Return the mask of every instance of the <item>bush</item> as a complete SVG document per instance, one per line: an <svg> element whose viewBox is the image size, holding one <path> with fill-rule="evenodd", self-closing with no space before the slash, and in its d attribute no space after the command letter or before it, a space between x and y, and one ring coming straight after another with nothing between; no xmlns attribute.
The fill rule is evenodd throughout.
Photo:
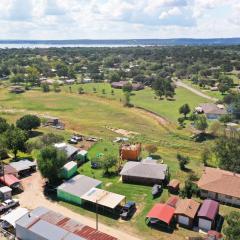
<svg viewBox="0 0 240 240"><path fill-rule="evenodd" d="M186 165L189 164L190 160L189 157L185 156L182 155L178 153L177 156L177 160L179 161L179 165L181 170L185 170L186 168L185 164Z"/></svg>

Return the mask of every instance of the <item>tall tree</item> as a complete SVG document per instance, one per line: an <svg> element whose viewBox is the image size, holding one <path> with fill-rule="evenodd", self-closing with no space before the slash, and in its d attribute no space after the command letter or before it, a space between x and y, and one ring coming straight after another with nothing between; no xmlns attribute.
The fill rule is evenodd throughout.
<svg viewBox="0 0 240 240"><path fill-rule="evenodd" d="M179 113L184 115L185 120L187 115L188 114L192 111L191 110L188 104L186 104L182 105L179 109Z"/></svg>
<svg viewBox="0 0 240 240"><path fill-rule="evenodd" d="M240 213L235 211L234 211L227 215L225 219L227 223L227 225L224 229L223 231L226 237L226 240L235 240L239 239L240 233Z"/></svg>
<svg viewBox="0 0 240 240"><path fill-rule="evenodd" d="M15 159L17 156L18 151L24 151L25 149L25 144L28 139L26 132L20 129L13 126L12 126L6 130L2 135L2 141L4 146L9 150L13 152Z"/></svg>
<svg viewBox="0 0 240 240"><path fill-rule="evenodd" d="M30 130L35 129L39 127L41 123L41 121L39 117L35 115L24 115L24 116L17 120L16 125L19 128L26 131L32 131Z"/></svg>
<svg viewBox="0 0 240 240"><path fill-rule="evenodd" d="M9 125L5 119L1 117L0 118L0 134L1 134L6 131L9 127Z"/></svg>
<svg viewBox="0 0 240 240"><path fill-rule="evenodd" d="M194 125L196 129L204 133L205 131L208 127L207 119L206 119L205 115L198 115L195 121L194 120Z"/></svg>
<svg viewBox="0 0 240 240"><path fill-rule="evenodd" d="M50 183L56 184L55 183L60 179L60 175L61 169L67 161L67 158L66 153L67 152L58 150L52 146L42 148L37 158L37 162L38 166L40 172L43 177L48 179Z"/></svg>

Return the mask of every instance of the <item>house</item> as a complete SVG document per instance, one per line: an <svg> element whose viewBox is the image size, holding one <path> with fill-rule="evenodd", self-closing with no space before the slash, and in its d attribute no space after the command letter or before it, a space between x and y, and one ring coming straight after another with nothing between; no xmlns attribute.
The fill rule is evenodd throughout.
<svg viewBox="0 0 240 240"><path fill-rule="evenodd" d="M65 179L69 179L73 176L74 176L77 171L77 163L73 161L71 161L67 163L62 167L61 172L61 177Z"/></svg>
<svg viewBox="0 0 240 240"><path fill-rule="evenodd" d="M19 94L25 92L24 88L21 86L15 85L17 86L12 86L9 88L9 92L12 93Z"/></svg>
<svg viewBox="0 0 240 240"><path fill-rule="evenodd" d="M62 200L64 201L73 203L79 205L83 204L84 200L82 198L83 195L93 188L101 188L102 182L96 179L91 178L87 176L81 175L76 175L76 176L66 181L57 188L57 197Z"/></svg>
<svg viewBox="0 0 240 240"><path fill-rule="evenodd" d="M12 198L12 189L6 186L2 187L0 187L0 197L2 201L4 201Z"/></svg>
<svg viewBox="0 0 240 240"><path fill-rule="evenodd" d="M73 160L79 150L79 149L69 144L65 143L58 143L54 144L54 146L55 147L59 150L65 151L67 155L67 159L69 160Z"/></svg>
<svg viewBox="0 0 240 240"><path fill-rule="evenodd" d="M35 239L48 240L91 240L95 239L114 240L118 239L88 226L83 223L78 222L68 217L63 216L61 213L58 213L43 207L39 207L26 214L16 221L16 236L18 239L37 240Z"/></svg>
<svg viewBox="0 0 240 240"><path fill-rule="evenodd" d="M122 144L120 147L119 151L119 155L121 159L131 161L138 161L140 159L141 149L141 144L131 144L133 145L127 144Z"/></svg>
<svg viewBox="0 0 240 240"><path fill-rule="evenodd" d="M213 119L211 120L218 119L222 116L227 114L227 112L224 105L220 104L208 103L204 103L206 104L201 104L195 109L197 113L204 113L208 119Z"/></svg>
<svg viewBox="0 0 240 240"><path fill-rule="evenodd" d="M154 205L154 206L147 215L146 219L146 223L149 224L157 224L161 225L165 227L170 227L171 224L174 216L175 209L167 204L158 203Z"/></svg>
<svg viewBox="0 0 240 240"><path fill-rule="evenodd" d="M179 200L179 197L177 196L172 196L167 200L166 204L174 208L176 208L177 204Z"/></svg>
<svg viewBox="0 0 240 240"><path fill-rule="evenodd" d="M198 225L199 229L206 231L208 231L214 228L218 214L219 210L219 203L215 201L210 199L205 199L207 200L204 200L197 215L198 219Z"/></svg>
<svg viewBox="0 0 240 240"><path fill-rule="evenodd" d="M16 162L12 162L8 164L17 171L18 175L18 176L22 176L27 175L32 172L36 171L36 162L33 162L26 159L22 160Z"/></svg>
<svg viewBox="0 0 240 240"><path fill-rule="evenodd" d="M240 174L236 174L232 172L227 171L216 168L205 167L204 171L202 175L197 184L200 190L200 196L203 198L209 198L221 202L233 205L240 206Z"/></svg>
<svg viewBox="0 0 240 240"><path fill-rule="evenodd" d="M111 83L111 86L112 88L121 89L126 85L129 84L129 82L127 81L118 81L120 82L115 82ZM132 85L132 90L135 91L143 90L144 89L144 85L140 83L130 83Z"/></svg>
<svg viewBox="0 0 240 240"><path fill-rule="evenodd" d="M184 226L188 228L192 228L193 226L194 220L196 216L200 206L200 203L194 200L190 199L181 199L177 202L177 206L175 212L176 219L179 224L179 225Z"/></svg>
<svg viewBox="0 0 240 240"><path fill-rule="evenodd" d="M126 183L135 183L147 185L162 184L164 183L168 176L168 167L166 164L152 163L148 163L131 161L126 163L120 173L123 182Z"/></svg>
<svg viewBox="0 0 240 240"><path fill-rule="evenodd" d="M16 189L20 188L20 180L13 175L9 174L5 174L5 175L0 177L0 182L5 185L11 188L12 189Z"/></svg>
<svg viewBox="0 0 240 240"><path fill-rule="evenodd" d="M178 193L180 188L180 181L176 179L172 179L167 186L170 193Z"/></svg>

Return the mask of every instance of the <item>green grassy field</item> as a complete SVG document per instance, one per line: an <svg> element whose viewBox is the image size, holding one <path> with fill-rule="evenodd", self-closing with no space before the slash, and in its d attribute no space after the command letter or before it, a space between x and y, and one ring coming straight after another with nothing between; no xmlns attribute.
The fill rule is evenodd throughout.
<svg viewBox="0 0 240 240"><path fill-rule="evenodd" d="M176 154L181 153L189 156L191 161L188 167L193 170L196 174L200 175L202 168L202 164L200 159L200 155L203 148L211 143L210 141L203 143L195 143L190 137L192 134L189 128L181 130L177 129L176 121L179 116L178 107L185 103L189 103L192 108L205 100L182 88L178 88L176 91L175 101L162 100L160 101L154 98L153 92L148 88L142 91L134 92L132 99L133 104L154 112L164 117L172 122L166 126L158 123L153 117L146 113L134 108L125 108L120 100L124 98L121 90L114 90L114 95L111 94L111 89L109 84L84 84L83 87L87 93L80 95L77 92L79 85L73 85L71 94L68 86L62 87L62 91L58 93L51 92L47 93L42 92L37 89L29 91L21 95L9 94L6 89L0 89L0 115L13 122L18 118L26 113L43 114L59 117L66 125L66 131L55 130L48 128L40 128L39 130L45 132L51 131L61 133L67 139L71 133L76 132L83 134L99 136L103 139L92 148L89 153L90 158L95 156L99 152L104 152L106 147L110 151L118 152L118 144L113 144L112 140L119 135L107 129L106 125L115 128L120 128L140 133L130 141L139 141L143 143L153 143L158 146L158 150L156 154L169 166L172 178L178 178L183 183L189 173L180 171L178 163L176 159ZM86 175L100 179L107 190L126 195L127 199L136 201L139 209L135 217L129 222L123 222L106 217L100 215L100 221L110 225L114 225L120 227L124 230L141 235L147 239L184 239L188 236L196 235L194 232L183 229L178 229L171 235L154 230L146 226L145 221L145 216L155 202L164 201L168 198L168 194L165 189L160 198L152 200L151 191L151 187L127 184L122 184L119 180L119 176L115 176L108 178L102 176L102 170L92 170L89 162L79 168L79 172ZM61 202L64 205L82 214L93 217L95 216L94 212L88 211L80 207L77 207L70 204ZM98 93L93 93L93 87L96 87ZM107 94L101 93L104 88ZM147 156L144 151L143 157Z"/></svg>

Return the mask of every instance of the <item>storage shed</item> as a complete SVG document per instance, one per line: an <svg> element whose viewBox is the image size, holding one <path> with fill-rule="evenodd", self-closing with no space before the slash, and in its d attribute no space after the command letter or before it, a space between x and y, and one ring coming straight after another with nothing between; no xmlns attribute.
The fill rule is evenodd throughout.
<svg viewBox="0 0 240 240"><path fill-rule="evenodd" d="M168 227L171 225L172 220L174 216L175 208L172 207L166 204L158 203L154 205L154 206L147 215L146 220L147 224L159 224Z"/></svg>
<svg viewBox="0 0 240 240"><path fill-rule="evenodd" d="M77 171L77 163L73 161L69 161L71 162L66 163L63 167L61 171L61 177L65 179L69 179L73 176L74 176Z"/></svg>
<svg viewBox="0 0 240 240"><path fill-rule="evenodd" d="M22 176L30 173L36 171L36 162L33 162L26 159L23 160L22 160L15 162L11 162L9 165L14 168L18 172L18 176Z"/></svg>
<svg viewBox="0 0 240 240"><path fill-rule="evenodd" d="M134 145L126 144L122 144L119 150L119 155L121 159L131 161L138 161L140 159L141 149L141 144L132 144Z"/></svg>
<svg viewBox="0 0 240 240"><path fill-rule="evenodd" d="M4 201L12 198L12 189L6 186L2 187L0 189L0 196L1 200L2 200Z"/></svg>
<svg viewBox="0 0 240 240"><path fill-rule="evenodd" d="M170 193L174 193L175 194L179 192L180 185L180 181L176 179L172 179L169 183L168 185L168 189Z"/></svg>
<svg viewBox="0 0 240 240"><path fill-rule="evenodd" d="M5 185L13 189L16 189L20 187L20 180L13 175L9 174L5 174L4 176L0 177L0 182Z"/></svg>
<svg viewBox="0 0 240 240"><path fill-rule="evenodd" d="M215 226L216 218L218 214L219 210L219 203L213 200L207 199L205 200L204 200L200 209L197 216L198 216L198 225L199 229L201 229L205 231L209 231L210 230Z"/></svg>
<svg viewBox="0 0 240 240"><path fill-rule="evenodd" d="M76 156L76 160L77 160L79 165L80 165L86 162L87 161L88 153L86 150L82 150L78 152Z"/></svg>
<svg viewBox="0 0 240 240"><path fill-rule="evenodd" d="M81 197L91 189L94 188L101 188L101 186L102 182L96 179L91 178L83 175L78 175L74 177L73 178L66 181L57 188L57 197L62 200L68 202L69 202L80 205L84 202Z"/></svg>
<svg viewBox="0 0 240 240"><path fill-rule="evenodd" d="M177 206L175 212L176 219L179 224L180 225L188 228L192 228L193 227L193 223L198 211L199 207L200 207L200 203L191 199L180 199L177 204Z"/></svg>

